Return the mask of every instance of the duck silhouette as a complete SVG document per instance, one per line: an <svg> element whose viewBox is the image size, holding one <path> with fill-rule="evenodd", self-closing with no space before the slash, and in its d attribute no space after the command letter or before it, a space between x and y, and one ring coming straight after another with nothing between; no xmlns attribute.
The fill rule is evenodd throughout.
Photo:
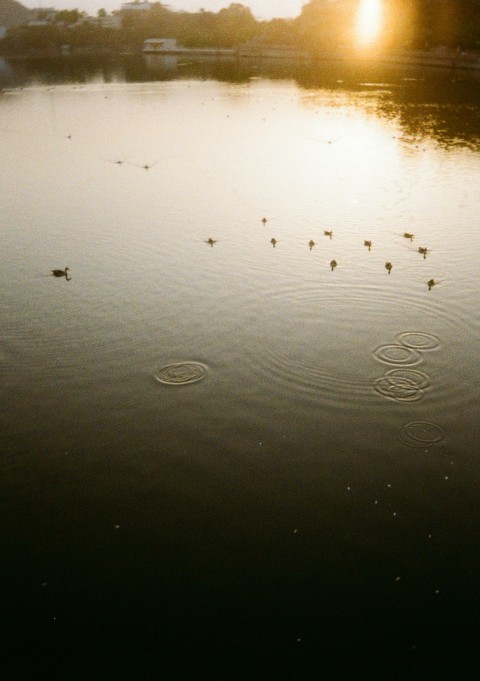
<svg viewBox="0 0 480 681"><path fill-rule="evenodd" d="M427 282L428 288L429 290L438 283L438 282L433 279L431 279Z"/></svg>
<svg viewBox="0 0 480 681"><path fill-rule="evenodd" d="M55 269L51 270L52 277L53 276L58 278L63 277L64 277L68 280L70 280L68 273L70 270L69 266L64 269Z"/></svg>
<svg viewBox="0 0 480 681"><path fill-rule="evenodd" d="M334 271L338 264L336 260L332 260L330 263L331 271Z"/></svg>
<svg viewBox="0 0 480 681"><path fill-rule="evenodd" d="M270 241L270 242L273 246L275 249L275 247L278 242L275 238L272 238Z"/></svg>
<svg viewBox="0 0 480 681"><path fill-rule="evenodd" d="M386 262L385 265L386 270L387 269L388 273L389 275L391 271L393 267L393 266L391 262Z"/></svg>
<svg viewBox="0 0 480 681"><path fill-rule="evenodd" d="M324 235L327 236L331 239L333 236L333 230L324 230Z"/></svg>
<svg viewBox="0 0 480 681"><path fill-rule="evenodd" d="M205 243L209 244L212 248L217 241L210 237L210 238L207 239Z"/></svg>
<svg viewBox="0 0 480 681"><path fill-rule="evenodd" d="M308 244L309 245L309 249L312 250L313 246L314 248L315 242L312 240L310 240Z"/></svg>
<svg viewBox="0 0 480 681"><path fill-rule="evenodd" d="M425 260L427 255L428 249L427 247L419 247L418 250L419 253L423 254L423 257Z"/></svg>
<svg viewBox="0 0 480 681"><path fill-rule="evenodd" d="M263 217L261 221L263 224L264 226L267 222L267 218L265 217Z"/></svg>
<svg viewBox="0 0 480 681"><path fill-rule="evenodd" d="M408 232L404 232L406 233L403 233L403 237L410 240L411 241L413 241L414 235L414 234Z"/></svg>
<svg viewBox="0 0 480 681"><path fill-rule="evenodd" d="M372 246L372 244L371 240L364 240L364 246L368 247L369 252L370 251Z"/></svg>

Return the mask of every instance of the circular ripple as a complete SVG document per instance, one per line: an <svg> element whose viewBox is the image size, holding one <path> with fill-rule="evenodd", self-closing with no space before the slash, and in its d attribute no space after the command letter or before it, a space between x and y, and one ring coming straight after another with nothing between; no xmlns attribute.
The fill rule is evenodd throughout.
<svg viewBox="0 0 480 681"><path fill-rule="evenodd" d="M399 344L380 345L374 352L374 354L377 359L385 363L400 365L414 365L421 361L421 356L415 349Z"/></svg>
<svg viewBox="0 0 480 681"><path fill-rule="evenodd" d="M421 372L409 369L396 369L389 372L384 376L377 379L373 385L374 389L380 394L391 399L399 401L416 401L422 399L425 390L429 385L429 381L427 376Z"/></svg>
<svg viewBox="0 0 480 681"><path fill-rule="evenodd" d="M397 337L400 343L407 348L424 351L425 350L432 350L438 348L440 344L439 338L431 334L420 332L405 332L398 335Z"/></svg>
<svg viewBox="0 0 480 681"><path fill-rule="evenodd" d="M157 381L163 384L174 385L184 385L194 383L204 379L206 372L206 367L200 363L190 362L182 362L167 365L161 368L154 376Z"/></svg>
<svg viewBox="0 0 480 681"><path fill-rule="evenodd" d="M439 442L445 438L445 434L441 427L433 423L421 421L416 421L406 425L399 430L399 438L403 443L413 447L427 447Z"/></svg>

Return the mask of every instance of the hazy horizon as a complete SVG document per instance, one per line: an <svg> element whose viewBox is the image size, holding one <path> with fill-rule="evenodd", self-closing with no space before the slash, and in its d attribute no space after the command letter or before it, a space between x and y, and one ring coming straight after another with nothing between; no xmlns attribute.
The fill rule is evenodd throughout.
<svg viewBox="0 0 480 681"><path fill-rule="evenodd" d="M248 0L250 1L241 3L250 8L257 19L288 18L299 16L303 4L307 4L307 0ZM28 0L21 3L29 8L52 6L59 10L66 9L78 9L86 12L91 15L95 15L100 8L104 8L108 12L119 9L122 4L122 0L52 0ZM208 11L217 12L221 9L227 7L231 4L231 0L171 0L162 4L164 4L174 11L184 10L194 12L202 8Z"/></svg>

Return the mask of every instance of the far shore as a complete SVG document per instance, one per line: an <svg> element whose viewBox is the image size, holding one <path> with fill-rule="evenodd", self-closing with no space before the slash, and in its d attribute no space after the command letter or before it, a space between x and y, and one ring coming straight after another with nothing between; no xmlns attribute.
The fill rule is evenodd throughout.
<svg viewBox="0 0 480 681"><path fill-rule="evenodd" d="M283 59L287 60L312 63L329 61L369 63L386 63L409 66L439 67L449 69L480 70L480 52L474 52L436 48L428 51L406 50L391 52L371 51L366 53L359 50L345 49L325 50L313 52L280 46L259 46L242 46L236 49L212 48L180 48L168 51L144 51L141 47L137 49L113 49L106 47L74 47L65 46L43 50L33 49L23 53L0 52L0 56L8 60L21 61L32 59L42 59L80 57L134 56L143 54L157 58L176 56L229 58L234 60L243 58L273 60Z"/></svg>

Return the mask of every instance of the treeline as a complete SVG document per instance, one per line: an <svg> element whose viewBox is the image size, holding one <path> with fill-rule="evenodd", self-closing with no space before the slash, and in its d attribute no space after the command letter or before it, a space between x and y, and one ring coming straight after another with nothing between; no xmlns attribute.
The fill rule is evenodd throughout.
<svg viewBox="0 0 480 681"><path fill-rule="evenodd" d="M202 11L194 13L171 10L160 2L154 3L149 11L130 11L117 13L118 27L106 26L104 10L100 10L96 20L77 10L58 12L54 21L43 25L26 25L10 29L0 45L3 52L25 53L38 50L59 50L63 44L74 48L101 48L113 51L138 50L146 38L176 38L178 43L186 47L234 47L252 40L256 44L293 46L313 52L326 49L349 48L356 43L356 22L360 0L309 0L303 7L299 16L294 19L274 19L270 21L257 21L247 6L235 2L218 12ZM480 0L383 0L383 28L381 46L387 49L427 49L441 45L455 49L480 49Z"/></svg>

